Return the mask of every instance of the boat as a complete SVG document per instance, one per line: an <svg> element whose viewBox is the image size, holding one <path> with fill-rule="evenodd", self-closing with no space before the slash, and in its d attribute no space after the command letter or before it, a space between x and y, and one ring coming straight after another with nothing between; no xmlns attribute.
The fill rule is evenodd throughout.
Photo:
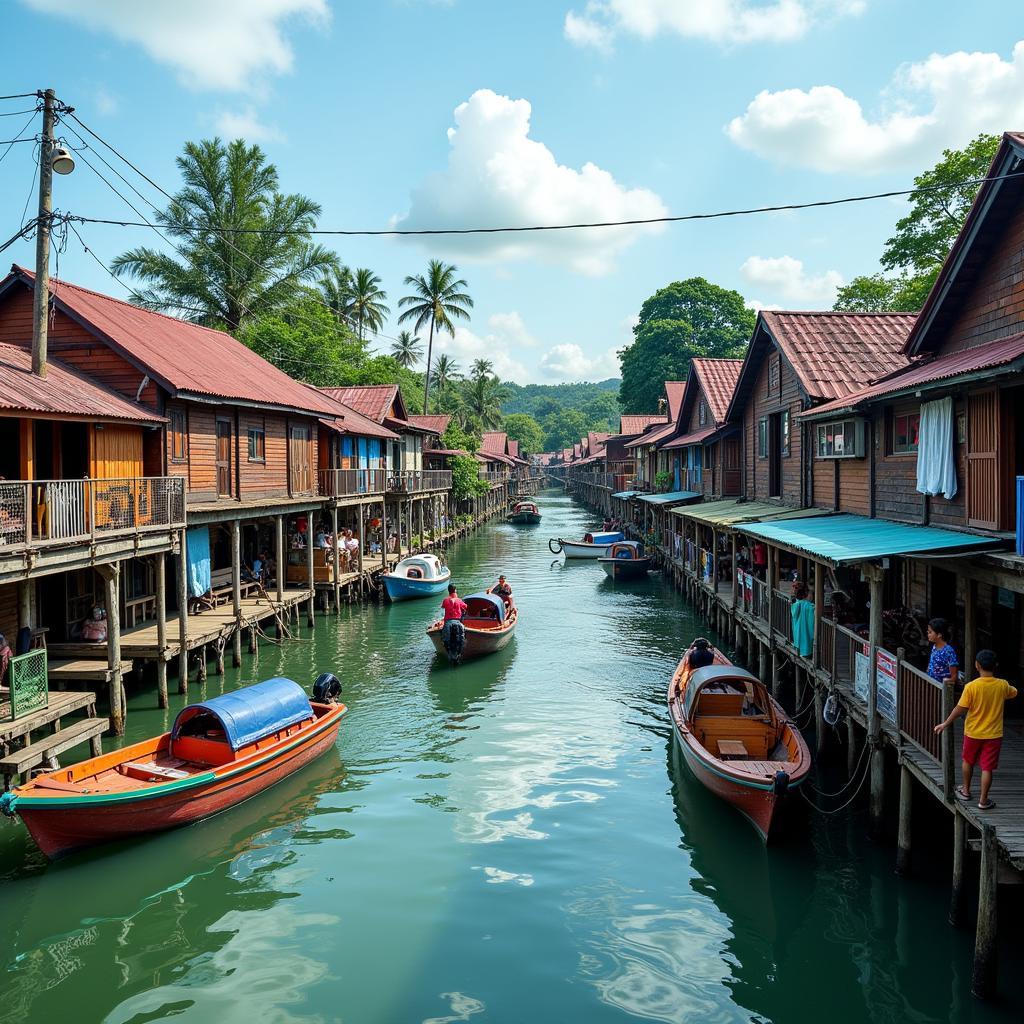
<svg viewBox="0 0 1024 1024"><path fill-rule="evenodd" d="M312 702L299 684L287 678L274 678L185 707L179 712L170 731L65 768L49 771L0 796L0 812L20 816L42 852L52 859L84 847L190 824L232 807L288 777L333 746L347 706L337 701L341 688L335 676L325 673L316 680Z"/></svg>
<svg viewBox="0 0 1024 1024"><path fill-rule="evenodd" d="M630 580L645 577L650 568L651 561L640 542L626 540L614 543L609 548L607 556L597 558L599 564L611 580Z"/></svg>
<svg viewBox="0 0 1024 1024"><path fill-rule="evenodd" d="M716 649L713 664L692 669L689 665L690 648L681 661L668 688L668 706L685 763L705 787L743 813L766 842L772 835L788 795L805 781L812 763L808 747L795 724L756 676L731 663Z"/></svg>
<svg viewBox="0 0 1024 1024"><path fill-rule="evenodd" d="M451 651L447 650L442 635L444 620L438 620L426 630L439 655L445 655L455 664L468 659L496 652L504 648L513 637L519 613L513 603L487 591L463 598L467 606L467 611L461 621L461 643L457 640Z"/></svg>
<svg viewBox="0 0 1024 1024"><path fill-rule="evenodd" d="M611 545L625 539L624 534L620 532L586 533L581 541L570 541L560 538L549 540L549 548L554 554L563 553L566 558L598 558L607 556L608 550Z"/></svg>
<svg viewBox="0 0 1024 1024"><path fill-rule="evenodd" d="M445 592L451 579L451 571L433 554L420 554L407 557L398 562L393 571L381 575L388 595L392 601L396 601L433 596Z"/></svg>
<svg viewBox="0 0 1024 1024"><path fill-rule="evenodd" d="M507 517L507 522L519 525L538 525L541 521L541 514L538 507L534 502L526 501L518 501L513 506Z"/></svg>

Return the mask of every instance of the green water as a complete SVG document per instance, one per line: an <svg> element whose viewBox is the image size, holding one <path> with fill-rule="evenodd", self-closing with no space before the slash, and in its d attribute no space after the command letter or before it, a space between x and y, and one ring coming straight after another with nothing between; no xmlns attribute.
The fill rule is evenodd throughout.
<svg viewBox="0 0 1024 1024"><path fill-rule="evenodd" d="M234 1024L301 1021L418 1022L827 1021L1020 1021L1024 1006L1014 986L1021 944L1004 949L1001 1007L981 1007L968 994L972 936L946 926L945 850L935 849L936 868L905 882L893 878L893 850L866 844L860 812L800 819L790 842L766 852L748 824L703 791L676 761L664 703L665 685L680 651L698 628L682 600L654 575L648 583L612 585L592 562L564 565L547 552L549 535L578 536L594 524L586 512L556 492L546 492L540 528L490 525L454 551L451 564L463 593L493 581L500 570L509 574L522 613L516 639L504 652L454 670L436 662L424 631L434 614L434 601L345 610L339 618L320 618L312 639L261 649L258 662L207 684L206 695L276 674L307 682L327 668L343 678L348 711L335 751L256 800L197 826L45 864L19 823L0 823L0 1021L143 1022L168 1019ZM159 732L174 715L152 709L152 692L130 700L129 740Z"/></svg>

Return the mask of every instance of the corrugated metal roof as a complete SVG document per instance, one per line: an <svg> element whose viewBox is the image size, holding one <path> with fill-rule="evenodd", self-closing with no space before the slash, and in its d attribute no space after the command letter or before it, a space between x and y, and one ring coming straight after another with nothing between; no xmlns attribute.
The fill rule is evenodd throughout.
<svg viewBox="0 0 1024 1024"><path fill-rule="evenodd" d="M910 362L902 350L917 315L909 313L860 313L761 311L760 317L798 376L804 389L812 400L829 401L852 393L882 376L903 369Z"/></svg>
<svg viewBox="0 0 1024 1024"><path fill-rule="evenodd" d="M520 459L519 443L518 440L508 438L507 442L508 446L508 454L515 459Z"/></svg>
<svg viewBox="0 0 1024 1024"><path fill-rule="evenodd" d="M672 440L662 446L665 450L676 449L703 442L705 439L716 432L718 428L713 424L691 433Z"/></svg>
<svg viewBox="0 0 1024 1024"><path fill-rule="evenodd" d="M611 434L605 432L589 431L587 437L588 451L594 455L598 448L604 446Z"/></svg>
<svg viewBox="0 0 1024 1024"><path fill-rule="evenodd" d="M452 418L451 414L439 414L423 415L408 415L408 422L414 425L430 431L440 436L447 430Z"/></svg>
<svg viewBox="0 0 1024 1024"><path fill-rule="evenodd" d="M57 359L48 359L47 378L41 378L32 373L32 359L30 350L0 343L0 408L33 414L66 415L104 421L126 421L151 424L164 423L165 419L94 381L86 375Z"/></svg>
<svg viewBox="0 0 1024 1024"><path fill-rule="evenodd" d="M1003 546L1001 541L988 537L930 527L898 523L848 514L811 517L774 523L751 523L744 528L745 533L836 565L866 561L890 556L931 552L984 549Z"/></svg>
<svg viewBox="0 0 1024 1024"><path fill-rule="evenodd" d="M1007 366L1024 357L1024 332L1016 335L942 357L916 364L904 371L843 398L806 411L801 415L805 417L848 410L858 405L902 391L932 385L970 373Z"/></svg>
<svg viewBox="0 0 1024 1024"><path fill-rule="evenodd" d="M796 508L768 502L723 499L715 502L708 502L680 509L673 510L673 514L679 515L709 524L728 527L744 523L816 516L828 514L825 510L814 508Z"/></svg>
<svg viewBox="0 0 1024 1024"><path fill-rule="evenodd" d="M743 365L743 359L734 359L697 357L691 360L692 367L698 378L701 390L707 402L710 413L715 422L719 424L724 420Z"/></svg>
<svg viewBox="0 0 1024 1024"><path fill-rule="evenodd" d="M50 288L55 304L94 330L114 348L174 392L188 393L324 414L332 411L316 392L277 368L228 334L135 306L129 303L51 277ZM34 288L34 274L17 266L14 271L30 288Z"/></svg>
<svg viewBox="0 0 1024 1024"><path fill-rule="evenodd" d="M379 438L389 440L398 440L400 435L355 410L341 402L331 400L338 410L338 415L330 418L321 418L321 422L327 427L340 433Z"/></svg>
<svg viewBox="0 0 1024 1024"><path fill-rule="evenodd" d="M641 434L654 424L663 424L667 421L665 415L649 414L625 414L620 417L620 434L624 436L633 436Z"/></svg>
<svg viewBox="0 0 1024 1024"><path fill-rule="evenodd" d="M507 451L507 436L504 432L498 431L487 431L482 434L480 448L481 452L499 454L505 455Z"/></svg>
<svg viewBox="0 0 1024 1024"><path fill-rule="evenodd" d="M317 390L380 424L390 412L399 390L397 385L375 385L372 386L324 387Z"/></svg>
<svg viewBox="0 0 1024 1024"><path fill-rule="evenodd" d="M691 500L702 497L701 492L685 491L678 491L674 492L639 495L640 500L651 504L662 505L673 504Z"/></svg>

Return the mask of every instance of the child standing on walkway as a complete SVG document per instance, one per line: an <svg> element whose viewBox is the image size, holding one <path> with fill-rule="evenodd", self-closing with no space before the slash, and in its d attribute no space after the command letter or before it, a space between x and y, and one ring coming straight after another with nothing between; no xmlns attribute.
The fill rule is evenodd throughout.
<svg viewBox="0 0 1024 1024"><path fill-rule="evenodd" d="M938 735L960 717L966 714L962 758L962 785L956 792L962 800L969 800L974 767L980 763L981 771L981 788L978 808L984 810L995 808L995 803L989 799L993 771L997 768L1003 733L1004 706L1006 701L1017 696L1017 689L994 674L998 664L995 653L990 650L978 651L974 664L979 677L966 685L959 702L944 722L934 727Z"/></svg>

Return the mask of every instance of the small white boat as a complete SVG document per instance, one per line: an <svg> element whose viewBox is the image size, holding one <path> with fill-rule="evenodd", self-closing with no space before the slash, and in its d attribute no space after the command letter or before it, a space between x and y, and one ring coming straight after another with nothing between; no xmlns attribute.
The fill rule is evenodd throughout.
<svg viewBox="0 0 1024 1024"><path fill-rule="evenodd" d="M391 573L386 573L381 576L390 599L394 601L433 596L445 591L451 578L451 571L433 554L421 554L407 557L399 562Z"/></svg>
<svg viewBox="0 0 1024 1024"><path fill-rule="evenodd" d="M621 532L608 532L604 533L587 533L581 541L569 541L561 538L549 540L549 548L554 554L563 553L566 558L587 558L594 559L606 557L611 546L626 539Z"/></svg>

